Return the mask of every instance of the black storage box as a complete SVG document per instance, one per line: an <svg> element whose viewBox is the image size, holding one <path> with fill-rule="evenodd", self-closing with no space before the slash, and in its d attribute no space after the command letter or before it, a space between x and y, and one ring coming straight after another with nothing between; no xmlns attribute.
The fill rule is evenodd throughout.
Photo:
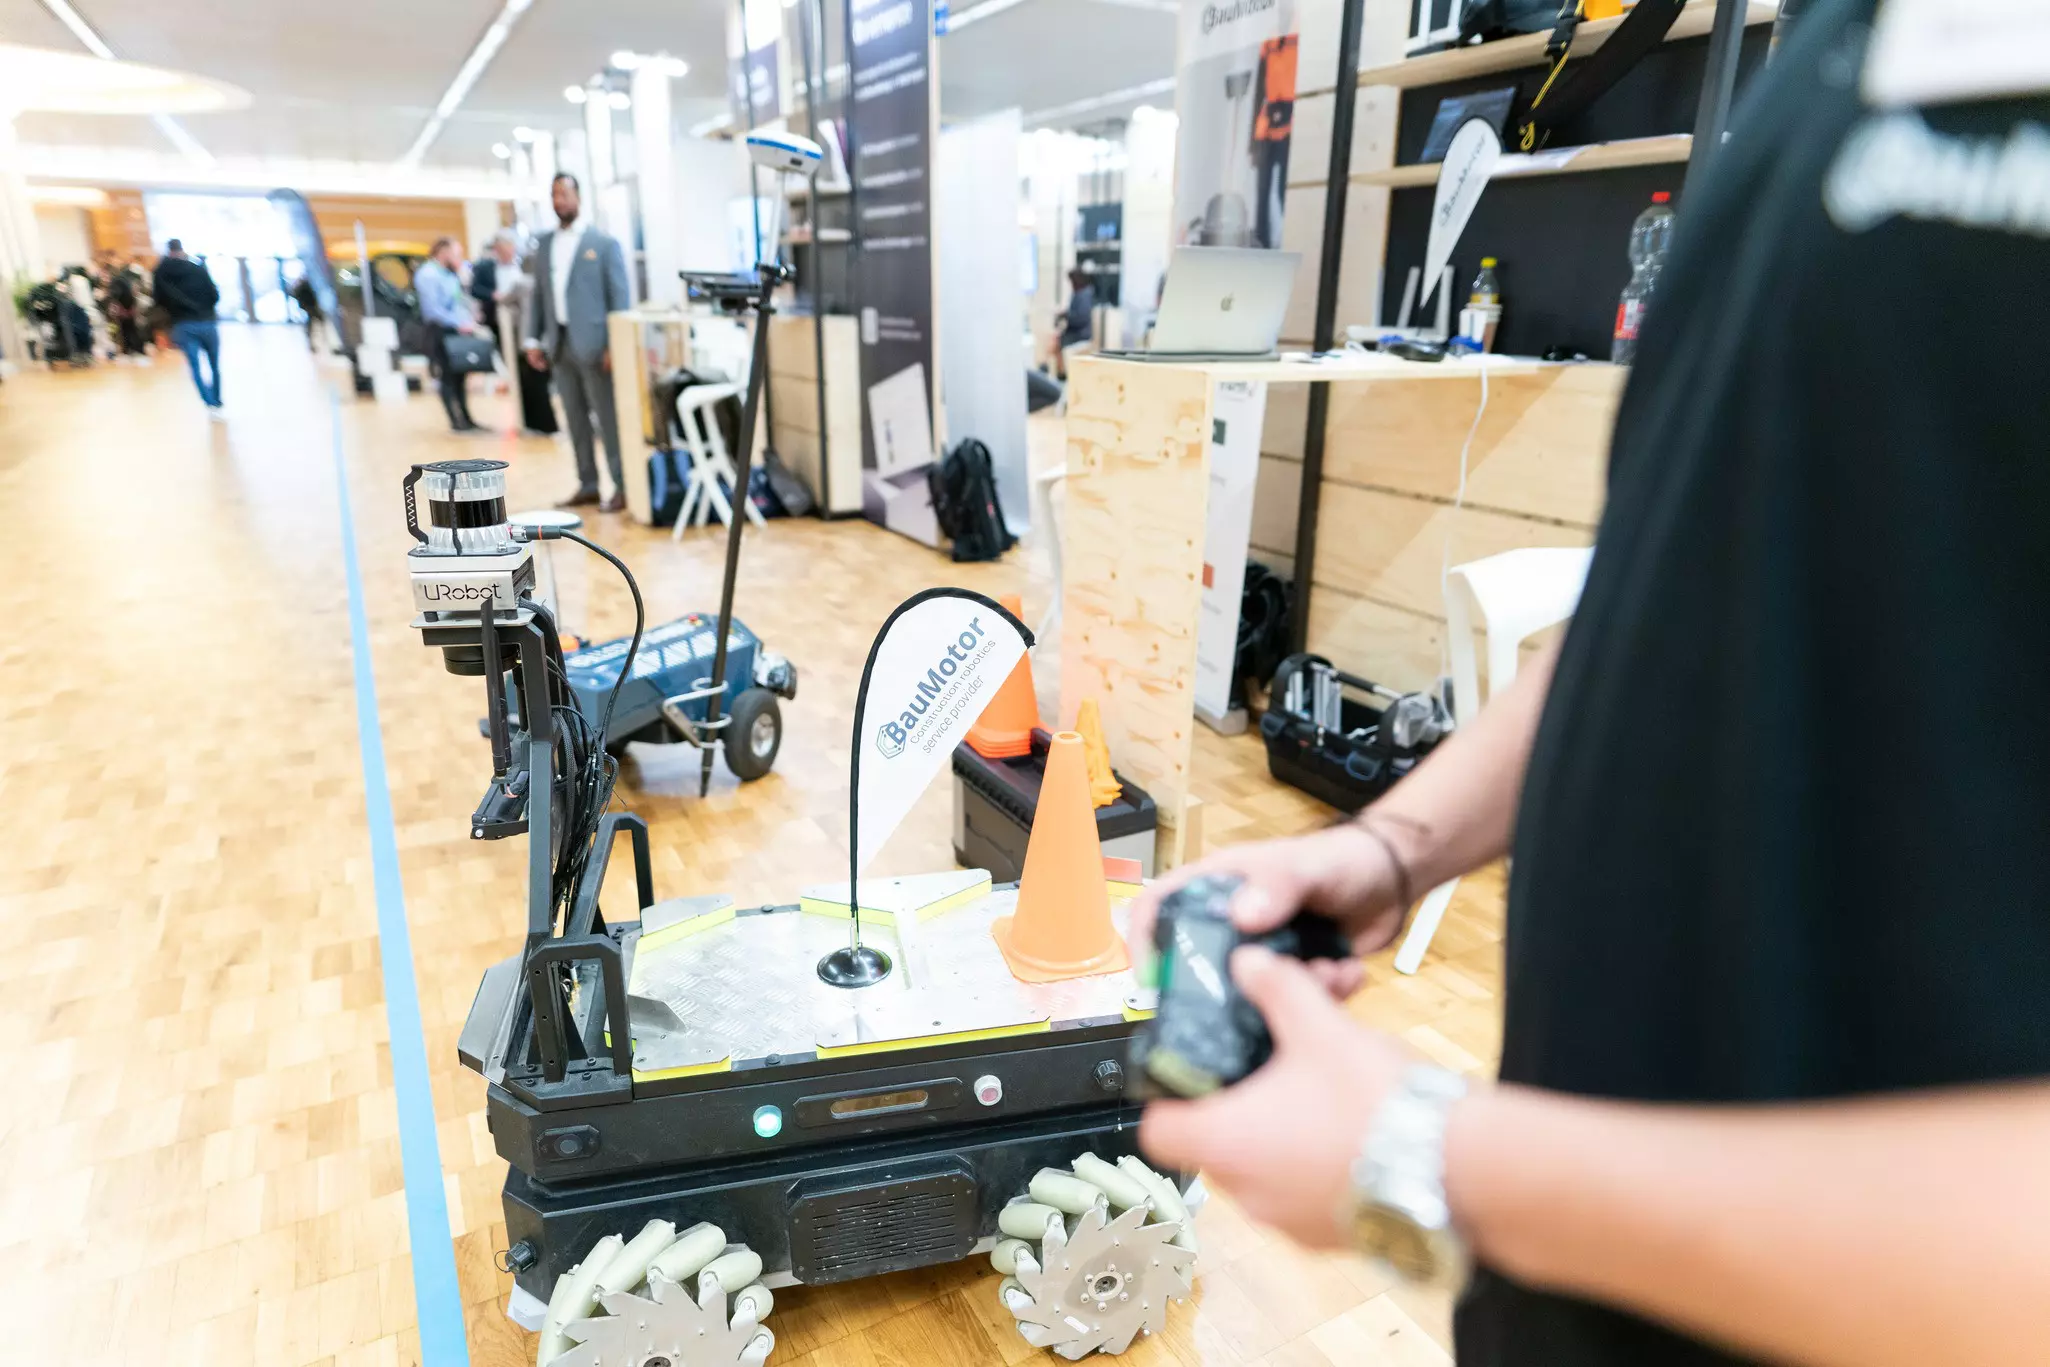
<svg viewBox="0 0 2050 1367"><path fill-rule="evenodd" d="M965 742L957 745L951 761L956 784L954 855L963 866L988 869L997 884L1021 879L1029 834L1036 810L1051 736L1045 729L1034 728L1030 755L1000 759L987 759ZM1094 812L1104 855L1135 859L1149 877L1153 866L1152 851L1158 823L1155 803L1144 791L1113 771L1123 787L1119 800Z"/></svg>

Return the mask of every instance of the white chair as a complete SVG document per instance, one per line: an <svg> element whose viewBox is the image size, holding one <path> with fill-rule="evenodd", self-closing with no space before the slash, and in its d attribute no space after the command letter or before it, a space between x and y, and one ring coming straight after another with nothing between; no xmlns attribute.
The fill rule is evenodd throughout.
<svg viewBox="0 0 2050 1367"><path fill-rule="evenodd" d="M738 476L717 424L715 408L720 401L741 394L734 384L693 385L679 392L675 409L691 465L683 501L672 532L672 539L680 539L687 526L704 524L715 512L721 523L730 523L733 513L726 489L737 484ZM763 516L743 490L735 490L747 518L757 526L764 524Z"/></svg>
<svg viewBox="0 0 2050 1367"><path fill-rule="evenodd" d="M1049 554L1052 582L1052 594L1049 606L1035 630L1035 638L1045 638L1059 624L1063 590L1062 528L1054 495L1064 484L1067 474L1065 464L1044 470L1033 477L1032 490L1034 535L1045 536Z"/></svg>
<svg viewBox="0 0 2050 1367"><path fill-rule="evenodd" d="M1473 639L1471 605L1478 605L1487 630L1488 684L1490 697L1507 688L1517 672L1521 644L1531 636L1573 616L1594 551L1582 548L1531 548L1510 551L1450 569L1446 592L1446 612L1456 720L1461 727L1471 724L1482 708ZM1423 900L1395 960L1395 968L1408 975L1417 972L1459 881L1455 879L1435 887Z"/></svg>

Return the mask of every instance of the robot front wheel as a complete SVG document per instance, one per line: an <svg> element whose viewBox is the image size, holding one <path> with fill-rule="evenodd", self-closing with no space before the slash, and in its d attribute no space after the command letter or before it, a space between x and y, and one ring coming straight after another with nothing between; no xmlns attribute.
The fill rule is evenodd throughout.
<svg viewBox="0 0 2050 1367"><path fill-rule="evenodd" d="M1005 1276L997 1293L1027 1342L1074 1361L1094 1353L1122 1354L1137 1338L1163 1329L1170 1302L1185 1300L1191 1292L1196 1243L1192 1217L1175 1183L1129 1154L1112 1164L1093 1154L1082 1154L1070 1171L1043 1169L1030 1181L1029 1190L999 1212L1000 1242L991 1254L992 1265Z"/></svg>
<svg viewBox="0 0 2050 1367"><path fill-rule="evenodd" d="M630 1241L615 1233L600 1240L580 1264L557 1279L539 1342L536 1367L761 1367L774 1348L774 1334L761 1324L774 1306L773 1294L760 1281L763 1259L743 1244L729 1244L720 1227L704 1222L679 1232L668 1220L651 1220Z"/></svg>
<svg viewBox="0 0 2050 1367"><path fill-rule="evenodd" d="M782 724L777 698L769 689L756 686L742 691L735 700L730 720L724 730L723 749L728 768L742 781L753 781L770 772L780 747Z"/></svg>

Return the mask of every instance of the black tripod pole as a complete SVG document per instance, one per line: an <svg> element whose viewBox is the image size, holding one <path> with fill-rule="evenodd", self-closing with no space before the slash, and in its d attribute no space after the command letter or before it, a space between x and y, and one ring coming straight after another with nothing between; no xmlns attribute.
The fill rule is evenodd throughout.
<svg viewBox="0 0 2050 1367"><path fill-rule="evenodd" d="M767 381L768 340L774 290L782 275L775 259L758 263L759 278L753 351L740 428L737 473L730 499L727 543L710 688L714 689L707 699L705 728L708 738L716 736L723 703L728 641L757 422ZM709 792L713 762L712 750L708 742L701 755L701 798Z"/></svg>

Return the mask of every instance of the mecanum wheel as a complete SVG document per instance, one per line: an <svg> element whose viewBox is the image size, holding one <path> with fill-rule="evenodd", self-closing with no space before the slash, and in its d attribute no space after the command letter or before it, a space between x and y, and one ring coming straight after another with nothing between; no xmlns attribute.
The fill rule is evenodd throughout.
<svg viewBox="0 0 2050 1367"><path fill-rule="evenodd" d="M729 769L743 781L752 781L769 773L780 747L781 731L780 709L775 695L765 688L753 687L743 691L736 697L730 719L725 729L724 752Z"/></svg>
<svg viewBox="0 0 2050 1367"><path fill-rule="evenodd" d="M1030 1182L1029 1194L1016 1199L1000 1213L1001 1241L991 1255L992 1264L1006 1275L998 1293L1028 1342L1075 1361L1093 1352L1122 1354L1138 1336L1164 1328L1168 1303L1190 1295L1196 1247L1191 1217L1175 1184L1130 1155L1113 1165L1090 1153L1077 1157L1072 1172L1043 1168Z"/></svg>
<svg viewBox="0 0 2050 1367"><path fill-rule="evenodd" d="M729 1244L719 1227L702 1223L678 1233L669 1221L653 1220L629 1242L617 1234L601 1239L584 1261L556 1281L540 1340L536 1367L761 1367L774 1347L774 1335L760 1324L774 1306L770 1290L758 1281L763 1260L742 1244ZM695 1295L685 1290L695 1277Z"/></svg>

